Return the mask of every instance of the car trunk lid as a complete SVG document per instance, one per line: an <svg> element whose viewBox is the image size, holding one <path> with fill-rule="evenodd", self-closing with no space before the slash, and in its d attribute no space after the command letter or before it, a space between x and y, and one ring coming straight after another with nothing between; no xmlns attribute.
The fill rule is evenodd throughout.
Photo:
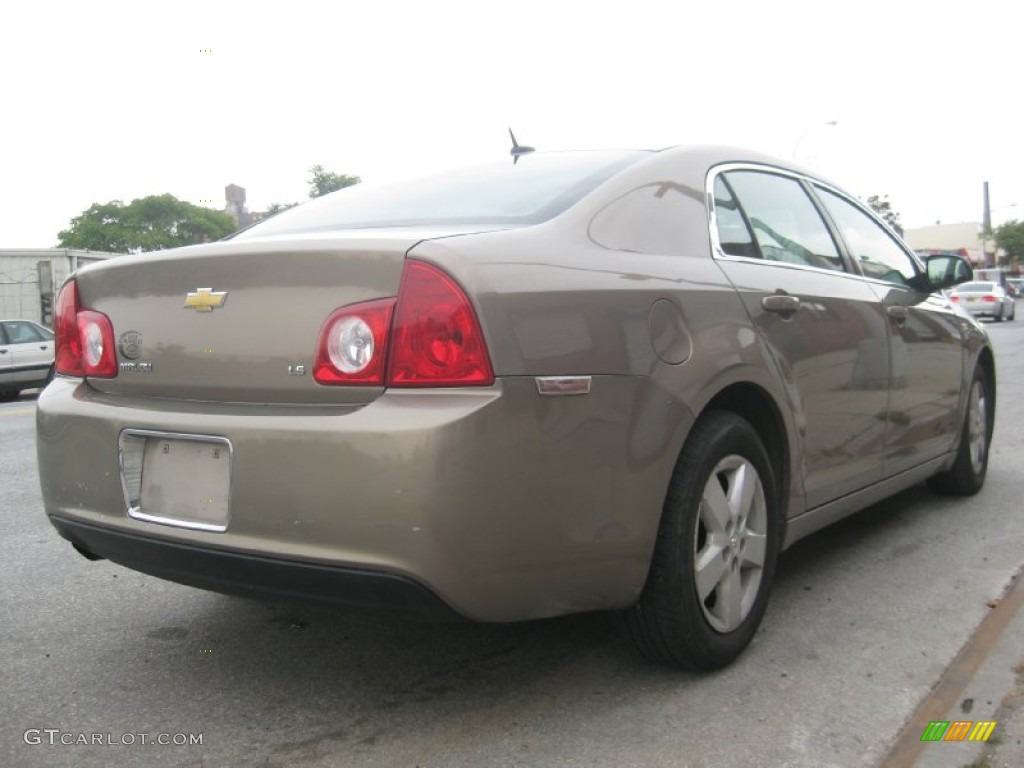
<svg viewBox="0 0 1024 768"><path fill-rule="evenodd" d="M337 307L398 295L405 253L422 238L422 234L365 232L328 237L292 237L285 239L230 241L163 252L120 257L82 270L76 277L83 306L106 314L113 323L119 370L115 379L89 378L92 387L107 393L228 402L364 404L379 396L383 388L372 386L323 386L313 381L312 372L318 337L324 321Z"/></svg>

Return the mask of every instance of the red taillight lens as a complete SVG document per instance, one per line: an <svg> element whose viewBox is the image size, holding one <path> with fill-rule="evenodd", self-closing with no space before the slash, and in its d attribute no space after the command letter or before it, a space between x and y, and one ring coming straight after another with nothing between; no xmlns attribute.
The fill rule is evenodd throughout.
<svg viewBox="0 0 1024 768"><path fill-rule="evenodd" d="M993 295L986 295L981 298L985 302L989 302L989 303L998 301L997 300L997 298Z"/></svg>
<svg viewBox="0 0 1024 768"><path fill-rule="evenodd" d="M85 376L111 378L117 375L117 366L112 323L106 315L92 310L79 310L77 318Z"/></svg>
<svg viewBox="0 0 1024 768"><path fill-rule="evenodd" d="M57 373L73 376L84 376L81 342L78 330L77 317L79 300L76 284L73 280L66 283L59 292L54 311L55 349L55 367Z"/></svg>
<svg viewBox="0 0 1024 768"><path fill-rule="evenodd" d="M320 332L313 374L316 381L323 384L366 385L383 385L389 324L395 299L385 299L340 308L330 315Z"/></svg>
<svg viewBox="0 0 1024 768"><path fill-rule="evenodd" d="M949 297L952 302L958 302L960 301L960 297L956 295L952 295Z"/></svg>
<svg viewBox="0 0 1024 768"><path fill-rule="evenodd" d="M410 259L405 265L392 325L392 339L387 378L388 385L400 387L486 385L493 383L494 378L484 338L474 310L465 293L455 281L436 266Z"/></svg>
<svg viewBox="0 0 1024 768"><path fill-rule="evenodd" d="M313 376L318 383L332 385L363 385L405 387L488 385L495 381L482 332L474 310L460 286L442 270L427 263L411 260L405 263L398 297L350 305L334 311L322 327L318 341Z"/></svg>
<svg viewBox="0 0 1024 768"><path fill-rule="evenodd" d="M81 309L76 282L70 281L60 290L55 309L55 368L58 373L74 376L90 376L104 378L111 378L117 376L117 366L112 323L107 316L99 312Z"/></svg>

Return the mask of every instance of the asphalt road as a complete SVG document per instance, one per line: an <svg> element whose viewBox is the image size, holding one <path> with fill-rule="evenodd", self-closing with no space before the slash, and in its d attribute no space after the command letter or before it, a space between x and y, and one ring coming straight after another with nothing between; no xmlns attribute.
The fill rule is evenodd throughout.
<svg viewBox="0 0 1024 768"><path fill-rule="evenodd" d="M430 625L394 618L261 603L194 590L79 557L50 527L41 508L35 469L33 396L0 405L0 524L4 533L0 582L0 766L370 766L444 768L492 766L744 766L875 766L885 759L895 738L936 684L1024 562L1024 451L1024 321L990 325L998 352L999 406L988 485L969 500L942 498L916 488L802 542L784 554L765 622L745 656L726 671L700 676L653 667L635 659L601 614L510 626ZM1012 667L1024 660L1024 633L1006 634L970 717L990 720L1015 681ZM980 753L977 745L936 743L926 746L927 765L965 765ZM1022 737L1007 719L997 730L992 765ZM199 737L202 744L153 745L161 733L171 741ZM81 744L82 739L135 743Z"/></svg>

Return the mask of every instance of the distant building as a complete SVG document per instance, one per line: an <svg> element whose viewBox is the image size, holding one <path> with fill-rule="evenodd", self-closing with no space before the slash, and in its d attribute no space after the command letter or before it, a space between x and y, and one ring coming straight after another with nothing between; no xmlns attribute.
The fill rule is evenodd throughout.
<svg viewBox="0 0 1024 768"><path fill-rule="evenodd" d="M225 187L225 197L226 203L224 212L233 218L239 229L247 227L265 218L265 212L250 212L246 206L246 192L245 188L234 184L230 184Z"/></svg>
<svg viewBox="0 0 1024 768"><path fill-rule="evenodd" d="M986 264L981 235L982 225L977 222L967 222L952 224L937 223L932 226L904 230L903 239L914 251L956 251L967 257L974 265L982 265Z"/></svg>
<svg viewBox="0 0 1024 768"><path fill-rule="evenodd" d="M0 249L0 319L27 319L52 327L52 312L56 294L66 277L80 267L86 264L117 256L121 254L69 249Z"/></svg>

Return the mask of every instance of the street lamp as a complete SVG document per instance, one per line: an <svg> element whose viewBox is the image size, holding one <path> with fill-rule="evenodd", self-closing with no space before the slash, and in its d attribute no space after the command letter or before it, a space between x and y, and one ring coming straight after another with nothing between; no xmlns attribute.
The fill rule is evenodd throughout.
<svg viewBox="0 0 1024 768"><path fill-rule="evenodd" d="M1019 204L1015 203L1006 204L990 210L990 214L993 213L1010 208L1015 208Z"/></svg>
<svg viewBox="0 0 1024 768"><path fill-rule="evenodd" d="M814 130L826 127L834 127L838 125L838 120L832 120L819 124L813 125L804 130L804 131L797 140L794 145L791 153L791 157L795 162L797 159L797 154L800 147L805 138Z"/></svg>

